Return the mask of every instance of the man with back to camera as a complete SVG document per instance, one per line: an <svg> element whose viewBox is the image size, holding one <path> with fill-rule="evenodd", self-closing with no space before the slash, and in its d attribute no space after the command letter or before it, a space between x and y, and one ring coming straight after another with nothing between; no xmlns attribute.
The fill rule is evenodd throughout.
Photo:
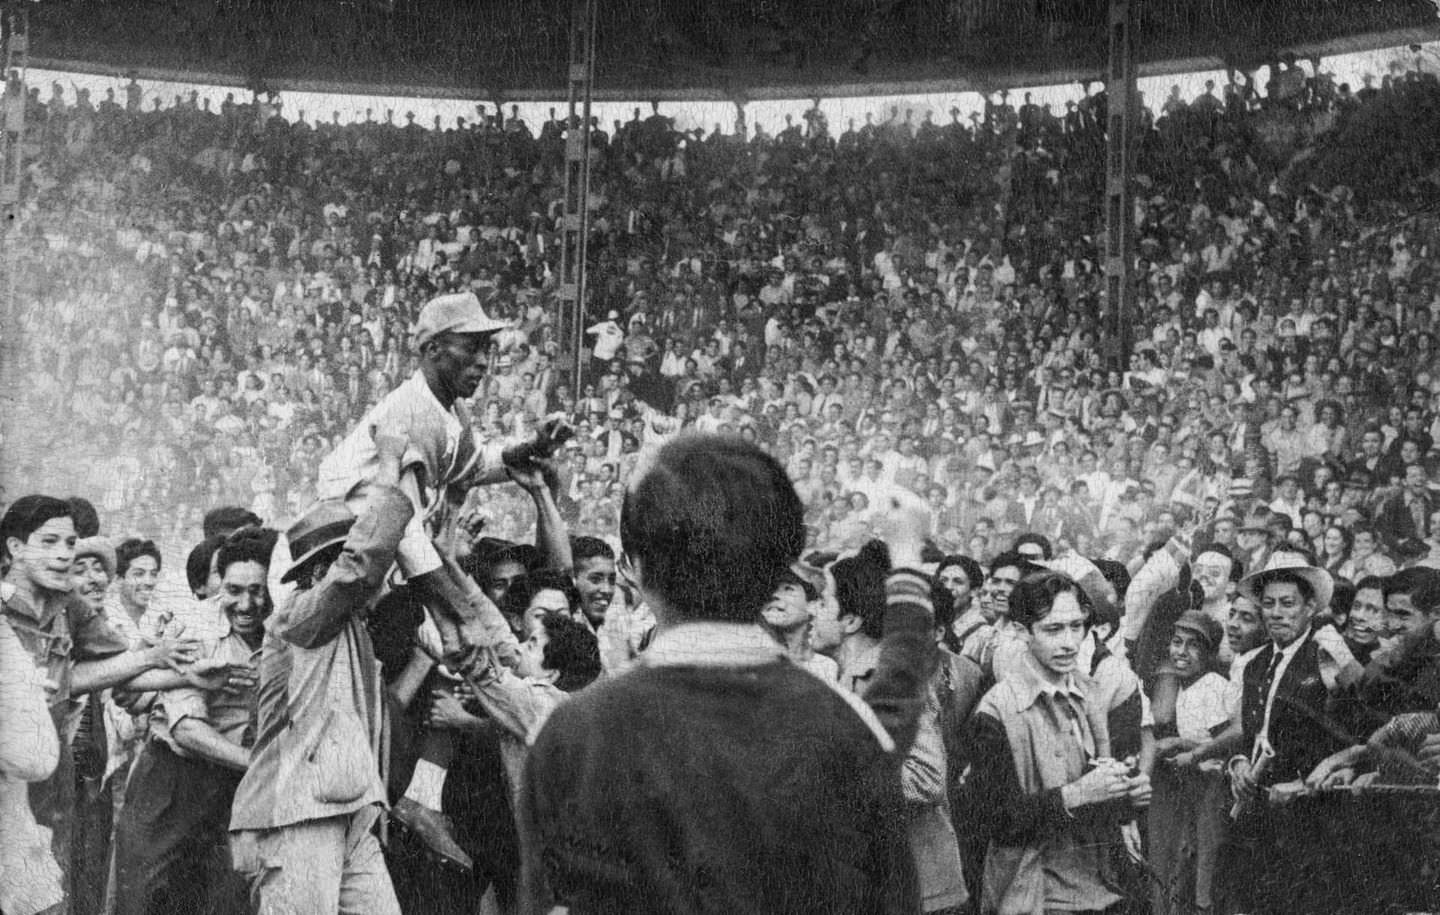
<svg viewBox="0 0 1440 915"><path fill-rule="evenodd" d="M552 715L531 749L518 816L526 862L526 897L539 912L561 904L576 912L733 911L787 913L834 913L917 910L919 903L898 775L915 731L936 652L927 581L917 572L929 515L917 498L895 495L884 517L894 569L886 580L886 621L880 659L863 702L856 702L784 658L784 648L756 625L762 609L805 544L802 507L782 467L774 458L742 439L689 434L666 443L632 482L622 509L622 540L641 595L657 616L657 633L636 669L580 692Z"/></svg>

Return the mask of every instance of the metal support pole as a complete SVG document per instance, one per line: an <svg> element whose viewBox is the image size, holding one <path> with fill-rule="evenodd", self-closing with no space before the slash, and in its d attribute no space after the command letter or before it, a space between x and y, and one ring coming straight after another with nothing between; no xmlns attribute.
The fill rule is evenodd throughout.
<svg viewBox="0 0 1440 915"><path fill-rule="evenodd" d="M1109 54L1106 82L1108 109L1106 129L1105 256L1105 304L1102 319L1104 352L1109 369L1122 371L1127 368L1133 340L1132 318L1135 307L1134 269L1135 235L1131 185L1138 115L1137 64L1135 56L1134 13L1131 0L1109 0Z"/></svg>
<svg viewBox="0 0 1440 915"><path fill-rule="evenodd" d="M568 116L565 140L564 178L565 190L561 245L558 327L560 347L569 355L573 393L578 398L582 392L584 365L584 332L586 324L586 276L589 229L589 209L591 105L595 57L596 0L573 0L569 29Z"/></svg>

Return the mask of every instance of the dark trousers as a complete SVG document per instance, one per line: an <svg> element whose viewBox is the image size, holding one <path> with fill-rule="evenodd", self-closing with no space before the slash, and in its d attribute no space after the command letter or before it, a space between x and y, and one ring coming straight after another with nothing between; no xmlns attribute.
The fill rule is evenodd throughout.
<svg viewBox="0 0 1440 915"><path fill-rule="evenodd" d="M162 742L151 740L140 755L130 780L116 832L117 915L159 915L180 912L196 915L243 915L247 910L245 884L230 868L227 834L233 796L242 774L199 760L180 757Z"/></svg>
<svg viewBox="0 0 1440 915"><path fill-rule="evenodd" d="M77 781L77 799L74 823L75 831L71 872L72 902L72 915L98 915L103 912L110 869L113 822L113 782L102 782L101 778L81 776ZM116 778L123 778L124 773L116 773Z"/></svg>

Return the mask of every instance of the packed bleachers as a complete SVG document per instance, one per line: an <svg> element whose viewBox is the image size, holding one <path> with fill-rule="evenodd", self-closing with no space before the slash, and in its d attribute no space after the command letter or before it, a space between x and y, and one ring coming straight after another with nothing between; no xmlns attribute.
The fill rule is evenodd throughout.
<svg viewBox="0 0 1440 915"><path fill-rule="evenodd" d="M8 493L77 494L95 502L105 534L155 540L172 575L201 536L201 517L220 506L245 506L275 531L301 518L316 500L319 464L372 406L417 371L412 331L423 305L446 292L473 291L489 315L511 322L468 412L489 441L522 441L559 413L576 429L556 467L555 500L567 531L619 543L621 503L647 457L683 430L733 434L758 444L786 470L804 507L807 557L818 567L873 540L901 498L924 498L934 525L927 559L968 556L976 572L950 609L977 622L974 643L940 619L950 645L994 683L1016 658L993 582L973 608L968 593L1002 569L1036 572L1022 546L1109 580L1108 642L1149 697L1181 611L1225 615L1243 578L1291 552L1357 591L1404 568L1440 569L1440 222L1426 130L1400 123L1440 108L1440 84L1430 73L1398 71L1356 90L1289 63L1263 87L1240 75L1189 100L1174 94L1146 113L1138 151L1135 346L1126 367L1108 365L1102 272L1105 92L1089 94L1060 112L1000 93L973 118L914 119L900 110L882 123L829 125L818 110L795 113L777 133L681 132L659 111L592 130L590 281L583 385L575 390L556 333L565 124L528 125L501 111L458 125L289 120L274 99L143 106L137 90L103 100L27 94L28 150L15 275L18 361L4 422ZM605 546L548 567L513 544L546 541L535 483L489 487L477 502L495 551L469 570L482 586L505 565L574 572L577 581L548 585L597 631L614 625L615 565L594 613L579 568ZM1348 602L1319 608L1360 669L1402 636L1398 625L1347 624ZM1359 741L1410 706L1366 700L1346 725ZM1261 646L1261 624L1227 647L1201 623L1215 669ZM644 640L629 594L635 631L598 633L607 675L617 643L627 663ZM501 592L491 596L522 640L533 621ZM1394 141L1362 161L1354 150L1384 137Z"/></svg>
<svg viewBox="0 0 1440 915"><path fill-rule="evenodd" d="M289 517L307 502L315 456L411 367L405 334L419 304L439 291L469 287L516 327L475 410L494 435L510 435L556 411L580 423L565 481L565 509L589 531L613 527L615 498L638 447L683 424L756 436L798 473L817 546L853 545L864 535L875 486L898 484L939 500L946 546L987 555L1025 528L1062 536L1089 554L1123 555L1154 535L1163 509L1269 490L1279 473L1299 473L1312 507L1324 508L1314 469L1344 482L1368 426L1380 429L1384 466L1366 468L1366 509L1376 510L1397 478L1406 438L1427 458L1435 435L1433 219L1347 188L1287 185L1299 148L1277 155L1273 135L1284 118L1346 120L1363 102L1434 92L1433 81L1412 75L1353 93L1312 78L1299 101L1276 87L1263 99L1242 83L1164 107L1145 136L1140 159L1140 332L1129 372L1103 371L1098 272L1103 92L1062 113L997 99L972 123L893 120L837 131L814 112L773 135L679 134L661 114L594 132L591 360L584 391L567 390L554 332L563 125L488 121L436 131L411 123L319 124L285 121L262 102L210 112L186 102L144 110L30 96L29 116L43 150L28 166L20 301L27 368L33 381L11 440L30 478L54 490L96 493L118 528L159 535L183 531L213 504L255 504L263 517ZM85 460L33 462L61 435ZM502 536L519 535L527 521L501 503L494 521ZM1295 431L1276 434L1284 404L1295 408Z"/></svg>

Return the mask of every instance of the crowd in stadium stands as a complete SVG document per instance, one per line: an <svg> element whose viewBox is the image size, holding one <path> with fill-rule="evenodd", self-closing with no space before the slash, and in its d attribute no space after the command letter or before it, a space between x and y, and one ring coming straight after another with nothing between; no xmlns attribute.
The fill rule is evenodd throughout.
<svg viewBox="0 0 1440 915"><path fill-rule="evenodd" d="M723 498L684 475L702 464L728 485L783 467L803 511L803 560L750 615L793 662L841 688L902 769L904 833L912 859L856 911L906 904L931 912L1277 912L1356 890L1344 865L1291 880L1318 843L1319 787L1434 783L1440 766L1440 293L1440 215L1416 202L1403 148L1374 156L1374 175L1316 186L1328 140L1380 111L1440 95L1432 75L1398 70L1355 91L1292 61L1261 87L1242 76L1143 112L1137 156L1137 285L1127 366L1116 366L1103 288L1106 93L1089 91L1062 112L996 93L976 115L830 125L816 108L769 132L680 131L658 109L591 130L590 285L582 383L574 389L557 326L566 125L553 117L536 128L497 108L458 124L287 119L276 98L143 105L138 83L99 101L10 85L5 105L24 105L28 143L14 260L16 380L3 417L8 478L15 500L5 510L2 651L35 659L60 739L34 724L19 663L0 662L1 751L51 764L0 763L0 912L286 911L273 900L302 890L277 862L303 843L344 846L388 791L396 826L379 860L320 864L315 885L409 912L513 911L527 896L515 816L544 844L548 893L579 911L690 910L645 832L617 878L572 844L589 838L519 784L529 742L537 784L567 785L579 807L603 800L578 763L536 765L570 751L543 723L588 683L676 653L644 603L668 561L720 566L728 540L657 545L659 523L621 517L629 499L660 514ZM321 464L395 392L445 376L432 342L439 314L505 322L485 337L488 373L457 413L488 444L553 440L558 418L574 432L553 456L506 463L514 484L486 486L464 501L438 547L510 624L501 664L461 666L429 600L402 586L381 597L346 654L289 634L283 669L358 672L378 653L394 720L380 751L384 783L336 787L323 811L357 817L332 838L264 820L246 768L290 785L269 693L271 639L344 563L298 550L316 537ZM902 721L882 693L899 618L929 603L942 649L929 693ZM728 911L842 910L746 895L728 852L678 834L667 839L716 863L695 879ZM377 544L410 510L375 497L348 516ZM576 715L556 715L563 734L617 740ZM927 597L904 566L923 528ZM382 475L401 447L380 428L373 447ZM674 816L743 826L697 801ZM1401 853L1381 892L1409 893ZM836 841L797 831L782 838L815 851ZM357 709L381 717L367 688L355 684ZM824 892L866 884L848 871ZM655 454L676 464L662 489Z"/></svg>

